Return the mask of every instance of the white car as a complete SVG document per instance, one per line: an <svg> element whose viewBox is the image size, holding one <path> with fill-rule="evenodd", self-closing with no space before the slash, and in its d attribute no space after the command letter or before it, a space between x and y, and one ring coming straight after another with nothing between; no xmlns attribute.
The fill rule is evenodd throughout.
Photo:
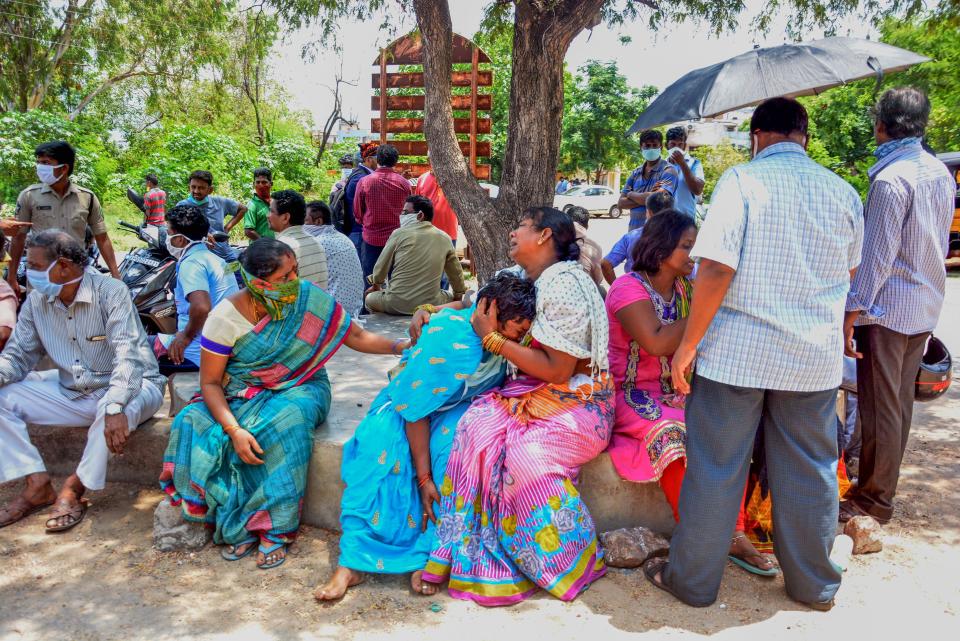
<svg viewBox="0 0 960 641"><path fill-rule="evenodd" d="M623 214L617 204L620 195L607 185L580 185L570 189L564 193L556 195L553 202L554 208L566 211L575 206L583 207L592 214L608 215L612 218L618 218Z"/></svg>

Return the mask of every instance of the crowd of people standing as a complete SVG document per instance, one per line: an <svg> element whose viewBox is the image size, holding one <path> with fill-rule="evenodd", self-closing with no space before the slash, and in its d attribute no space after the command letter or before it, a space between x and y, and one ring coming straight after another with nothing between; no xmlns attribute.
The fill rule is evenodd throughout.
<svg viewBox="0 0 960 641"><path fill-rule="evenodd" d="M644 163L628 179L619 203L631 211L630 230L605 259L587 243L587 223L545 205L524 210L510 236L511 267L492 277L478 292L468 292L451 237L436 224L451 212L435 180L415 189L394 170L399 154L391 145L363 146L332 207L289 190L273 191L269 170L254 171L255 197L248 206L212 195L213 176L198 170L189 177L190 197L164 213L167 247L178 262L177 335L147 339L123 283L89 269L78 233L90 225L111 273L117 268L95 196L69 183L74 160L60 143L36 149L41 186L25 189L16 217L34 233L18 227L10 254L27 249L28 295L0 359L0 482L26 477L25 491L0 512L0 528L56 503L45 528L52 533L72 528L86 516L85 491L103 488L108 452L122 452L131 431L159 407L165 372L188 361L199 369L200 393L175 419L160 471L160 486L187 519L210 526L227 562L255 554L259 569L278 568L298 530L314 431L335 400L324 366L343 345L360 352L402 357L343 451L340 566L314 593L317 600L338 600L367 573L411 573L411 588L429 596L445 585L452 596L490 606L515 604L541 591L572 601L606 572L603 547L577 483L579 468L606 450L624 480L659 483L676 521L669 558L650 561L643 570L650 582L693 607L714 603L728 558L755 575L783 575L788 596L816 610L831 609L843 572L830 558L838 521L864 515L888 522L911 418L913 377L944 300L944 265L956 184L945 168L920 146L931 106L922 91L901 87L885 92L875 107L876 157L865 208L854 188L807 156L808 116L800 102L782 97L762 103L751 119L752 160L726 171L713 192L709 214L699 229L692 210L705 185L699 162L687 154L683 129L660 132L641 133ZM863 445L860 481L842 503L835 403L845 354L857 360ZM89 427L87 447L76 473L56 492L25 426L63 424ZM762 458L770 493L776 564L752 544L746 525L748 470ZM409 336L393 339L367 331L357 319L363 308L412 315ZM242 222L250 244L238 259L234 248L208 236ZM42 347L56 368L33 373ZM615 278L614 266L626 261L626 274Z"/></svg>

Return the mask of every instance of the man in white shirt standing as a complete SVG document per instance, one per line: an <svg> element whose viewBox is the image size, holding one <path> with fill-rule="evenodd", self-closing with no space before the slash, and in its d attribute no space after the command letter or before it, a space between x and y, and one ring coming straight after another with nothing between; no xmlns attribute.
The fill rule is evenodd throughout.
<svg viewBox="0 0 960 641"><path fill-rule="evenodd" d="M862 203L853 187L806 156L808 118L805 109L794 99L774 98L759 105L751 120L754 160L727 170L716 187L710 211L691 254L701 259L687 328L671 363L674 389L690 395L686 404L688 466L681 494L679 524L672 539L669 560L657 559L644 569L649 580L691 606L704 607L716 601L759 425L762 425L776 536L776 551L789 597L815 610L830 610L841 581L841 573L829 558L835 536L839 494L836 474L838 459L835 402L843 365L843 312L852 274L860 261L863 232ZM687 380L696 360L692 383Z"/></svg>

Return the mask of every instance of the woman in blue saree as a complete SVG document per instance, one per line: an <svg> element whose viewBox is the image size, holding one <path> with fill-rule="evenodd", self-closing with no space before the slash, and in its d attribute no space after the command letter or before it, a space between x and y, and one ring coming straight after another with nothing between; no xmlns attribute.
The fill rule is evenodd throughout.
<svg viewBox="0 0 960 641"><path fill-rule="evenodd" d="M285 547L297 534L315 426L325 420L331 401L330 382L322 365L344 344L358 351L376 354L399 353L408 341L393 341L361 329L329 294L297 276L297 262L290 247L274 239L260 239L250 245L242 258L241 272L246 288L222 301L210 314L203 329L200 374L201 394L174 419L159 484L174 505L181 505L185 518L212 527L215 544L226 544L221 556L233 562L259 549L257 566L263 570L279 566L285 559Z"/></svg>
<svg viewBox="0 0 960 641"><path fill-rule="evenodd" d="M438 588L421 580L422 569L436 540L434 528L434 503L439 504L440 494L432 479L443 478L457 424L473 398L503 383L507 361L485 350L475 329L477 306L459 310L445 309L434 315L415 348L406 350L399 371L377 397L352 439L344 446L342 477L346 485L341 505L340 565L330 580L315 591L317 600L337 600L350 588L363 580L363 573L394 573L413 572L411 583L415 593L434 594ZM477 299L495 301L500 314L499 332L509 340L518 340L526 334L535 313L536 299L533 281L510 274L500 274L489 281L477 294Z"/></svg>

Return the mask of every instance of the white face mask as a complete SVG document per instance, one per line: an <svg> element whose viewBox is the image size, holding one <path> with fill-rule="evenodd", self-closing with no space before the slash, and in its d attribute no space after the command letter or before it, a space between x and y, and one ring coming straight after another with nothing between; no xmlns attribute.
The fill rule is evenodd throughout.
<svg viewBox="0 0 960 641"><path fill-rule="evenodd" d="M53 185L60 179L55 174L55 170L64 167L66 164L61 164L53 166L51 165L36 163L36 172L40 182L47 185Z"/></svg>
<svg viewBox="0 0 960 641"><path fill-rule="evenodd" d="M202 241L190 241L185 247L177 247L171 244L171 239L179 236L184 237L183 234L175 234L171 235L168 235L165 241L166 248L173 258L179 260L187 249Z"/></svg>
<svg viewBox="0 0 960 641"><path fill-rule="evenodd" d="M399 218L400 226L402 228L415 223L418 222L418 213L413 213L409 214L401 214Z"/></svg>

